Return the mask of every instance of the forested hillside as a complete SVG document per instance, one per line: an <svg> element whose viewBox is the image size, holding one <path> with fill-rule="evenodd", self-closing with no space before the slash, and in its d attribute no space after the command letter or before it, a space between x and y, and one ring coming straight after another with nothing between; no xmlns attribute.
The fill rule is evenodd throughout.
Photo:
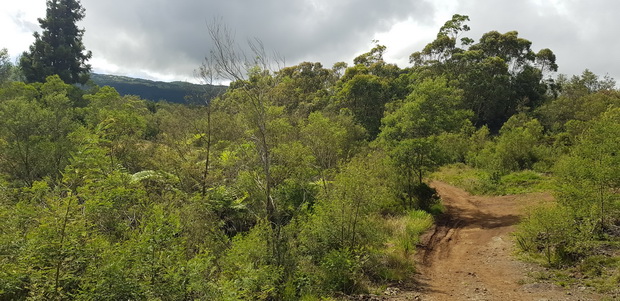
<svg viewBox="0 0 620 301"><path fill-rule="evenodd" d="M106 86L112 87L121 95L136 95L145 100L158 101L162 100L175 103L186 103L194 101L202 102L205 99L196 99L198 96L211 95L211 98L224 92L226 86L199 85L186 82L161 82L121 76L108 75L93 73L90 78L94 84L101 87Z"/></svg>
<svg viewBox="0 0 620 301"><path fill-rule="evenodd" d="M520 227L515 239L522 251L549 268L571 268L595 281L601 291L614 291L620 283L620 154L620 94L612 80L587 71L575 76L555 76L555 56L549 48L534 52L531 42L513 32L490 31L478 39L462 38L468 30L466 16L456 15L441 28L435 41L411 55L411 66L401 68L382 59L386 48L380 44L356 58L351 66L340 62L330 69L315 61L273 70L257 62L231 82L230 88L211 101L192 104L156 103L133 96L121 96L116 89L104 85L84 92L63 82L59 76L48 76L44 83L3 82L0 91L0 300L145 300L319 300L340 295L378 291L381 286L408 281L415 270L413 256L420 235L444 209L433 188L427 185L429 176L444 165L470 174L454 181L478 193L510 193L518 189L553 189L558 202L535 210ZM201 69L204 76L224 71L231 57L213 57Z"/></svg>

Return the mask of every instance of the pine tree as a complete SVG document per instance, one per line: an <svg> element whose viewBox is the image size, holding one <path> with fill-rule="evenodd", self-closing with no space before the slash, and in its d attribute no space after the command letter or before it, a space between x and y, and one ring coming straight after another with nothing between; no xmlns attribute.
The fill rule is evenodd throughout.
<svg viewBox="0 0 620 301"><path fill-rule="evenodd" d="M91 67L87 62L93 54L89 51L85 52L85 48L81 40L85 30L77 27L76 23L84 18L86 12L78 0L47 0L46 19L38 19L43 33L34 32L35 41L28 51L24 52L20 60L20 65L28 82L44 82L47 76L58 74L63 81L70 84L78 83L83 84L88 81Z"/></svg>

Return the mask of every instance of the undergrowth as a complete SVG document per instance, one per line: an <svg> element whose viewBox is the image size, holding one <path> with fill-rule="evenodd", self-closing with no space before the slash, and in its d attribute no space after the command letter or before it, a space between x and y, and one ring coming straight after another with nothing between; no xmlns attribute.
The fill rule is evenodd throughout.
<svg viewBox="0 0 620 301"><path fill-rule="evenodd" d="M564 287L590 287L596 291L609 295L620 297L620 237L613 232L603 232L597 233L594 221L599 219L591 220L583 216L579 216L570 208L557 203L547 204L532 208L528 215L522 220L514 234L516 245L519 251L521 259L535 263L546 268L545 271L537 272L532 275L535 279L553 282Z"/></svg>
<svg viewBox="0 0 620 301"><path fill-rule="evenodd" d="M433 218L431 214L421 210L412 210L401 216L397 216L391 217L385 220L386 226L390 237L385 245L385 248L381 251L382 255L382 259L376 268L377 275L382 282L397 282L405 280L409 278L415 270L413 258L415 254L417 244L420 242L420 236L433 225Z"/></svg>
<svg viewBox="0 0 620 301"><path fill-rule="evenodd" d="M517 194L548 191L553 188L551 178L544 174L529 170L515 172L505 175L500 175L481 169L477 169L461 163L444 166L430 176L434 179L442 181L461 188L475 195L502 195Z"/></svg>

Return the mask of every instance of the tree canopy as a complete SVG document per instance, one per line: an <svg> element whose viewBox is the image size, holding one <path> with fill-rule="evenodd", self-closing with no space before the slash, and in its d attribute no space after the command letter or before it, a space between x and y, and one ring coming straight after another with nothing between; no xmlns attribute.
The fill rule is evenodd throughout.
<svg viewBox="0 0 620 301"><path fill-rule="evenodd" d="M487 125L492 131L497 131L506 120L521 109L539 107L545 100L549 85L545 77L546 73L557 71L556 57L551 50L545 48L536 53L531 48L532 42L518 36L517 30L504 33L493 31L484 33L477 44L472 38L462 37L459 45L456 39L471 28L464 23L470 19L466 16L456 14L441 28L436 40L428 44L423 50L412 54L409 59L419 71L432 75L443 75L457 82L457 86L464 91L463 107L474 112L474 123L478 126Z"/></svg>

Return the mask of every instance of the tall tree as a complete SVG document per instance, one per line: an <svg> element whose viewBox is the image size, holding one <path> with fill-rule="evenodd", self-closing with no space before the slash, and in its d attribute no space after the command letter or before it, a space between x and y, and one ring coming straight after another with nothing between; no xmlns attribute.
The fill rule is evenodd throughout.
<svg viewBox="0 0 620 301"><path fill-rule="evenodd" d="M267 55L261 41L257 39L248 41L247 48L251 49L251 54L247 54L244 48L236 42L233 32L220 21L216 20L209 25L208 30L212 40L213 46L203 66L207 66L215 79L222 80L227 80L231 82L229 89L223 97L238 106L238 110L247 122L249 138L256 147L256 153L262 166L262 179L256 179L260 186L264 197L265 211L267 219L273 226L277 226L277 209L272 193L274 183L271 170L273 137L270 123L275 117L277 109L273 109L273 87L277 85L277 78L272 77L273 69L280 69L283 59L276 56L273 59Z"/></svg>
<svg viewBox="0 0 620 301"><path fill-rule="evenodd" d="M78 0L47 0L46 18L38 20L43 30L41 34L34 32L35 41L28 51L24 52L20 60L20 65L28 82L43 82L47 76L58 74L63 81L70 84L78 83L85 84L88 80L91 67L87 62L93 54L86 50L81 40L85 30L77 27L76 23L84 18L86 12Z"/></svg>
<svg viewBox="0 0 620 301"><path fill-rule="evenodd" d="M539 107L545 100L549 82L545 77L547 73L557 71L556 57L550 49L543 49L536 53L532 50L530 41L519 37L516 31L501 33L493 31L483 34L478 43L474 44L474 40L466 37L460 39L460 44L456 41L458 37L470 28L464 23L470 19L466 16L456 14L441 28L436 40L428 44L422 51L413 53L410 57L410 61L418 73L425 76L437 76L442 75L455 82L458 88L463 89L463 107L474 112L474 124L478 126L486 125L495 133L513 115L522 109Z"/></svg>
<svg viewBox="0 0 620 301"><path fill-rule="evenodd" d="M423 184L423 176L444 163L445 159L438 141L438 136L445 133L458 133L463 127L470 125L469 118L473 115L471 111L460 109L462 98L462 90L450 86L448 80L443 77L439 77L435 79L426 79L413 87L413 91L404 101L391 103L391 109L382 120L382 127L379 136L380 141L384 143L395 166L400 173L400 179L403 191L403 204L407 207L413 207L416 192Z"/></svg>
<svg viewBox="0 0 620 301"><path fill-rule="evenodd" d="M354 59L355 66L346 69L345 73L336 85L336 100L335 104L338 109L346 109L351 112L355 120L367 130L370 141L375 139L380 131L381 119L384 115L385 105L392 100L404 98L408 94L407 83L400 81L403 71L395 65L386 63L383 58L386 47L382 45L377 45L367 53L362 54Z"/></svg>
<svg viewBox="0 0 620 301"><path fill-rule="evenodd" d="M12 65L10 61L10 58L8 54L8 50L5 48L1 49L0 50L0 85L4 84L3 83L7 82L11 74Z"/></svg>

